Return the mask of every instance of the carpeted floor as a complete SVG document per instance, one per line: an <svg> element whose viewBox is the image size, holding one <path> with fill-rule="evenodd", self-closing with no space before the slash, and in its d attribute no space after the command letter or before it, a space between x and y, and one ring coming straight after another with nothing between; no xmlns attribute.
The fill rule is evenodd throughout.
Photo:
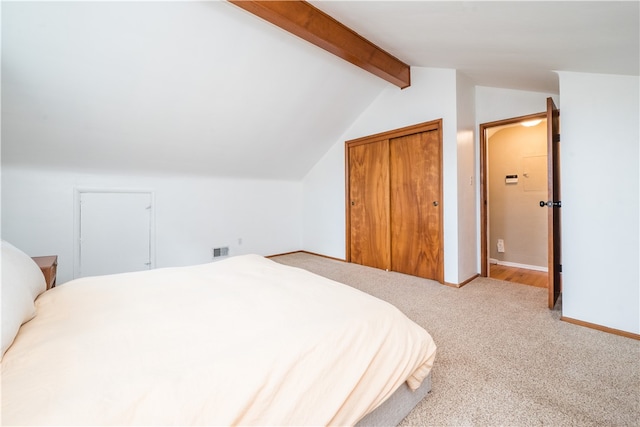
<svg viewBox="0 0 640 427"><path fill-rule="evenodd" d="M272 258L277 262L302 268L354 287L394 304L413 320L429 331L439 348L432 374L433 390L402 422L401 426L541 426L640 426L640 341L609 334L560 321L560 311L547 309L547 290L488 278L480 278L459 289L444 286L432 281L342 262L304 253L296 253Z"/></svg>

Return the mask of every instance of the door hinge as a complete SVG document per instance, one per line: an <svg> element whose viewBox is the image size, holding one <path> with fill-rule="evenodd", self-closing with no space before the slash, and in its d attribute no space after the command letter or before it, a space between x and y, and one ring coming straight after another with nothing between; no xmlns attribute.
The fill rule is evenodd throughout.
<svg viewBox="0 0 640 427"><path fill-rule="evenodd" d="M554 135L553 136L553 142L560 142L560 134L556 134Z"/></svg>

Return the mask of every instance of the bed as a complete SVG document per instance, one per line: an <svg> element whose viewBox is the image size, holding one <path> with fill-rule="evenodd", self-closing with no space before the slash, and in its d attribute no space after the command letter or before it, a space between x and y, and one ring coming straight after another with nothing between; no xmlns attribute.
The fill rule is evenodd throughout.
<svg viewBox="0 0 640 427"><path fill-rule="evenodd" d="M390 304L355 289L300 269L282 265L258 255L242 255L209 264L76 279L46 292L29 258L5 241L2 247L2 425L356 425L388 424L384 414L393 412L397 423L406 413L406 399L413 405L428 391L436 347L429 334Z"/></svg>

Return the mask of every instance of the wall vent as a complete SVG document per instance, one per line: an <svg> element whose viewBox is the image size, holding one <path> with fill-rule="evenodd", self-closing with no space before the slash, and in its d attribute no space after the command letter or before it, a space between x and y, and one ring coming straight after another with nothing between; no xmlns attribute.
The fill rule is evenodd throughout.
<svg viewBox="0 0 640 427"><path fill-rule="evenodd" d="M229 247L220 247L218 248L213 248L213 258L223 257L228 256L229 252Z"/></svg>

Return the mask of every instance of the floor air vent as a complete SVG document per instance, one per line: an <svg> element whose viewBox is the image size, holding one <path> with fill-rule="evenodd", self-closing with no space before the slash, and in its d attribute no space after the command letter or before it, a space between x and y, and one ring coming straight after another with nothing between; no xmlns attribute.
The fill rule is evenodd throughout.
<svg viewBox="0 0 640 427"><path fill-rule="evenodd" d="M218 248L213 248L213 258L228 256L229 252L229 247L222 247Z"/></svg>

